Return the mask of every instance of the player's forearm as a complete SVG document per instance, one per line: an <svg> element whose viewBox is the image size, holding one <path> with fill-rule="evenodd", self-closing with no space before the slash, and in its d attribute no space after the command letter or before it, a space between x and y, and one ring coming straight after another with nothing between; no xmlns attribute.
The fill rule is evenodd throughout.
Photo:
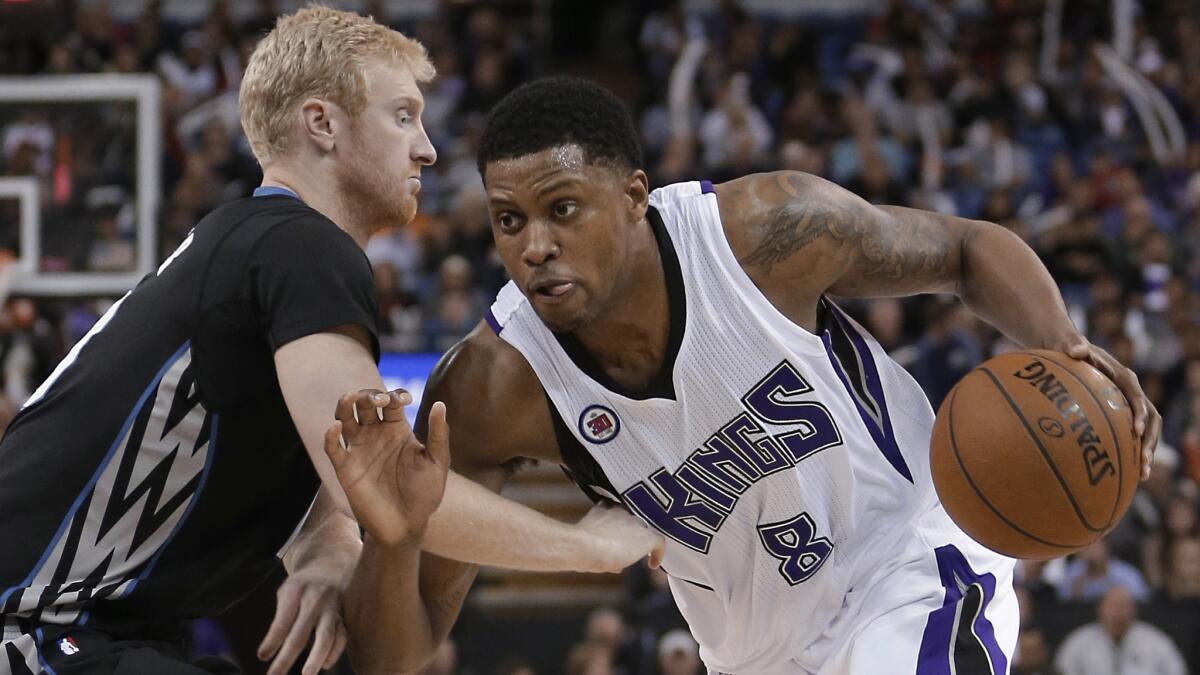
<svg viewBox="0 0 1200 675"><path fill-rule="evenodd" d="M604 538L577 525L560 522L492 492L475 482L451 472L441 506L430 519L423 545L425 551L453 560L530 571L578 571L587 572L612 571L623 566Z"/></svg>
<svg viewBox="0 0 1200 675"><path fill-rule="evenodd" d="M343 513L326 491L322 489L296 538L284 553L283 564L290 575L302 567L319 564L344 571L347 579L355 568L362 546L358 525L353 518Z"/></svg>
<svg viewBox="0 0 1200 675"><path fill-rule="evenodd" d="M1059 289L1048 271L1033 251L1019 237L1002 227L988 223L980 223L962 245L961 276L958 293L972 311L1023 347L1036 348L1057 348L1079 333L1068 315Z"/></svg>
<svg viewBox="0 0 1200 675"><path fill-rule="evenodd" d="M389 675L420 672L431 658L440 641L434 628L434 623L422 597L419 578L421 552L419 539L396 547L385 547L376 543L368 536L345 599L345 618L349 636L349 652L355 672L365 675L379 673Z"/></svg>

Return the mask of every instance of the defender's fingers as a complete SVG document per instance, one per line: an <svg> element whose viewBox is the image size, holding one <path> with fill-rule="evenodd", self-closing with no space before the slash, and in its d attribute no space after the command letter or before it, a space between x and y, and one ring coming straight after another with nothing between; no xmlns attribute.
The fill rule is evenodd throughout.
<svg viewBox="0 0 1200 675"><path fill-rule="evenodd" d="M285 582L279 589L277 593L277 605L274 617L264 638L257 649L257 657L264 661L271 659L278 650L294 621L299 608L299 588Z"/></svg>
<svg viewBox="0 0 1200 675"><path fill-rule="evenodd" d="M387 405L391 399L387 393L376 390L361 390L355 400L355 409L359 425L366 426L377 423L381 420L376 409Z"/></svg>
<svg viewBox="0 0 1200 675"><path fill-rule="evenodd" d="M447 419L447 411L444 403L439 401L434 403L430 410L426 443L426 449L437 464L443 467L448 467L450 462L449 439L450 431Z"/></svg>
<svg viewBox="0 0 1200 675"><path fill-rule="evenodd" d="M664 546L660 545L651 551L649 558L649 566L654 569L659 568L665 553Z"/></svg>
<svg viewBox="0 0 1200 675"><path fill-rule="evenodd" d="M314 636L313 644L302 668L302 675L316 675L328 659L328 654L334 645L336 635L335 626L337 619L334 611L323 612L320 618Z"/></svg>
<svg viewBox="0 0 1200 675"><path fill-rule="evenodd" d="M307 643L317 621L319 604L313 600L311 595L305 594L301 599L299 612L282 646L272 662L267 675L284 675L289 671Z"/></svg>
<svg viewBox="0 0 1200 675"><path fill-rule="evenodd" d="M347 635L344 623L339 620L336 627L333 646L328 653L325 661L322 667L327 670L333 668L337 663L345 649L347 642Z"/></svg>
<svg viewBox="0 0 1200 675"><path fill-rule="evenodd" d="M336 471L340 469L349 458L349 454L342 444L343 423L339 421L335 421L326 431L324 437L324 449L327 456L333 465Z"/></svg>

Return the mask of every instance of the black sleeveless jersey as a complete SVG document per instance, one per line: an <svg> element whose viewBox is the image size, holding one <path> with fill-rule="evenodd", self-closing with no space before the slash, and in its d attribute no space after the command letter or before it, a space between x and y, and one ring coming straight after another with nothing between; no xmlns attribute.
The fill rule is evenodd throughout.
<svg viewBox="0 0 1200 675"><path fill-rule="evenodd" d="M113 625L211 615L226 609L263 579L312 504L319 482L285 405L274 369L273 351L291 340L346 324L360 324L371 333L377 360L376 309L370 263L351 237L324 216L289 195L247 198L221 207L203 219L178 249L153 273L113 306L72 350L23 407L0 442L0 616L8 640L39 623Z"/></svg>

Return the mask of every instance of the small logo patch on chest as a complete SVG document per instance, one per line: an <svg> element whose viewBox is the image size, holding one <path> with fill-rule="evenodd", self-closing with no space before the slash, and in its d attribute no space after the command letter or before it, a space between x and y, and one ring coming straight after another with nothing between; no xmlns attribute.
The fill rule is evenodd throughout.
<svg viewBox="0 0 1200 675"><path fill-rule="evenodd" d="M579 418L579 429L581 436L593 443L600 444L607 443L617 436L620 430L620 419L613 410L601 405L591 405L584 409Z"/></svg>

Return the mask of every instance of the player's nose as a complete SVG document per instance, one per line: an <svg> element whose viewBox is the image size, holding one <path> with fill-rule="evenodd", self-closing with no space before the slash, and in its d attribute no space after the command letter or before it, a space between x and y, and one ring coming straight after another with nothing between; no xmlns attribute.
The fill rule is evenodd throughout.
<svg viewBox="0 0 1200 675"><path fill-rule="evenodd" d="M522 256L525 263L531 266L539 266L559 256L560 248L549 225L542 221L535 220L528 223L525 228L526 236Z"/></svg>
<svg viewBox="0 0 1200 675"><path fill-rule="evenodd" d="M418 163L427 166L433 165L436 161L437 157L437 152L429 138L427 133L422 129L420 136L414 144L412 148L412 159Z"/></svg>

